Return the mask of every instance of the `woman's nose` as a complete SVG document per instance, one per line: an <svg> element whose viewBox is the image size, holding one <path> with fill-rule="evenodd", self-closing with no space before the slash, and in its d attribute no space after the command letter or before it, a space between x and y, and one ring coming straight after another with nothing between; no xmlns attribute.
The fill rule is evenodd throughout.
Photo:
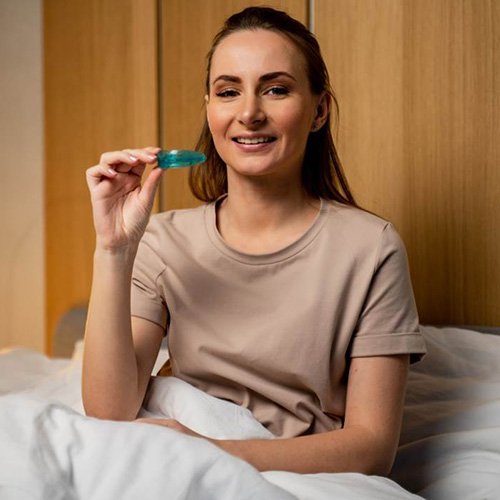
<svg viewBox="0 0 500 500"><path fill-rule="evenodd" d="M254 95L248 95L243 99L241 101L241 106L239 110L238 117L238 121L246 126L250 126L254 125L259 124L265 120L265 114L261 104L262 104L259 97Z"/></svg>

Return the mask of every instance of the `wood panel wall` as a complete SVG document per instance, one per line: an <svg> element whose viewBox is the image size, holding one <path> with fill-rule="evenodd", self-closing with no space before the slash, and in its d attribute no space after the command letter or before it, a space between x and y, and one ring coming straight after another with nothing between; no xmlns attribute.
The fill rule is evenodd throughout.
<svg viewBox="0 0 500 500"><path fill-rule="evenodd" d="M101 152L158 143L157 54L157 6L155 0L44 0L45 104L45 210L47 335L46 350L51 352L51 337L59 317L70 308L88 302L92 270L92 258L95 240L88 192L84 176L86 168L97 163Z"/></svg>
<svg viewBox="0 0 500 500"><path fill-rule="evenodd" d="M417 302L422 323L500 325L500 2L493 0L315 0L316 32L324 51L341 107L339 142L342 157L355 194L362 205L388 218L396 224L407 246Z"/></svg>
<svg viewBox="0 0 500 500"><path fill-rule="evenodd" d="M499 164L500 110L500 3L492 0L277 0L265 3L286 10L298 19L308 24L308 9L313 7L313 25L322 46L342 109L338 140L347 175L361 204L394 222L407 246L421 322L500 325L500 168ZM96 163L102 151L160 143L163 148L192 148L203 120L205 55L224 18L243 7L261 1L227 0L73 0L45 0L45 162L47 353L56 321L68 308L87 302L90 288L94 242L90 205L84 177L85 168ZM185 170L167 173L162 186L161 210L196 205L187 187Z"/></svg>

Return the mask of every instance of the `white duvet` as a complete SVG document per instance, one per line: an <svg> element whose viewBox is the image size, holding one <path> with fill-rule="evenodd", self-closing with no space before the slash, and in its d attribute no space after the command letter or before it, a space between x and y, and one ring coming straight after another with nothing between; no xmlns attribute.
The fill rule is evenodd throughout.
<svg viewBox="0 0 500 500"><path fill-rule="evenodd" d="M411 367L401 444L391 479L357 474L315 474L303 475L277 471L260 473L248 464L229 455L204 440L187 436L163 427L136 423L104 421L84 416L80 390L81 364L81 343L76 350L72 360L51 360L34 352L22 349L11 349L0 354L0 500L48 499L200 499L204 500L271 499L399 499L424 498L440 500L478 499L500 499L500 337L449 328L422 327L430 351L424 361ZM271 434L256 421L249 412L233 404L213 398L175 378L154 378L147 395L141 415L175 418L196 431L215 438L272 438Z"/></svg>

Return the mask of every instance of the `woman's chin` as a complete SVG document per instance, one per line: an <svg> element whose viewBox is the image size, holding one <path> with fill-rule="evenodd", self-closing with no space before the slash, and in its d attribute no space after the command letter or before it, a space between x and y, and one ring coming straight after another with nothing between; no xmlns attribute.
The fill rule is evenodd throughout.
<svg viewBox="0 0 500 500"><path fill-rule="evenodd" d="M264 178L278 178L282 176L289 177L294 168L288 165L274 161L263 161L263 159L253 159L253 161L237 161L232 164L227 164L228 168L228 173L229 179L232 175L259 179Z"/></svg>

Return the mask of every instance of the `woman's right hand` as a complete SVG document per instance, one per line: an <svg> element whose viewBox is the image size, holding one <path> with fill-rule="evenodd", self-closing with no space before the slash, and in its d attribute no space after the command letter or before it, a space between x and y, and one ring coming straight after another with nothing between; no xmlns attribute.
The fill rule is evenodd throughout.
<svg viewBox="0 0 500 500"><path fill-rule="evenodd" d="M149 147L142 149L131 149L109 152L102 154L98 165L89 168L86 172L87 183L90 191L93 211L93 216L98 248L109 250L117 250L138 245L148 223L154 200L155 193L159 184L163 170L159 168L153 168L141 187L141 179L147 164L154 164L160 148Z"/></svg>

